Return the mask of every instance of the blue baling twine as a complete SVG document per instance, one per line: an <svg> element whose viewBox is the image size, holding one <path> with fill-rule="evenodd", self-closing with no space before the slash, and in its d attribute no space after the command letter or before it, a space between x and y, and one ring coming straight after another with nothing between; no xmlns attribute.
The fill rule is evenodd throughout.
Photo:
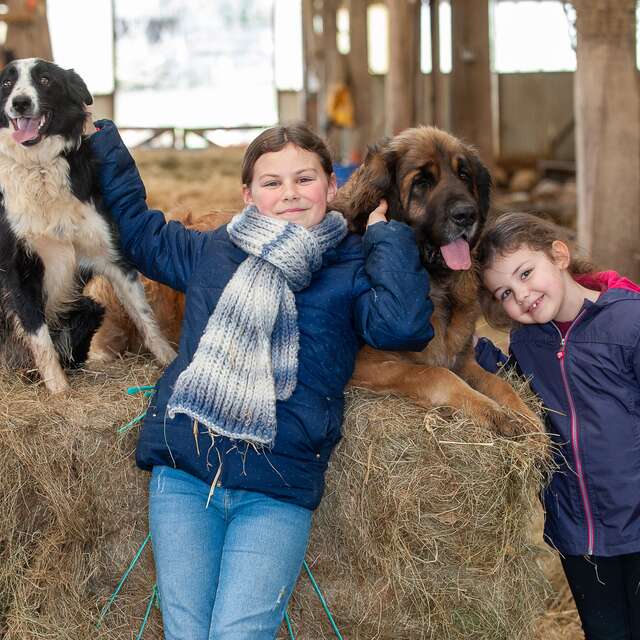
<svg viewBox="0 0 640 640"><path fill-rule="evenodd" d="M339 640L344 640L340 632L323 595L316 581L306 560L304 560L303 565L308 576L325 612L335 634ZM285 612L285 620L290 639L295 640L295 637L288 612Z"/></svg>
<svg viewBox="0 0 640 640"><path fill-rule="evenodd" d="M140 392L144 392L142 397L151 397L153 394L155 389L155 385L145 385L141 386L134 386L127 389L127 395L133 395ZM126 424L117 429L117 433L121 435L126 433L143 420L147 413L146 408L142 413L135 417Z"/></svg>
<svg viewBox="0 0 640 640"><path fill-rule="evenodd" d="M154 584L151 596L148 603L143 620L139 631L136 637L136 640L141 640L143 636L154 602L158 600L157 584Z"/></svg>
<svg viewBox="0 0 640 640"><path fill-rule="evenodd" d="M117 597L122 587L133 569L138 562L143 551L151 538L151 534L149 533L136 553L132 561L122 577L118 585L101 611L96 627L99 628L106 614ZM323 595L305 559L303 563L305 570L319 599L336 636L340 640L344 640L339 630ZM141 640L143 636L154 602L158 606L160 598L157 588L157 584L154 584L150 598L146 608L141 626L136 636L136 640ZM289 611L285 611L284 618L287 628L291 640L295 640L295 637L288 612Z"/></svg>
<svg viewBox="0 0 640 640"><path fill-rule="evenodd" d="M144 549L151 538L151 534L149 532L145 539L136 553L128 568L126 570L116 588L105 605L102 609L97 623L95 628L99 628L106 614L117 597L119 592L133 569L137 563Z"/></svg>

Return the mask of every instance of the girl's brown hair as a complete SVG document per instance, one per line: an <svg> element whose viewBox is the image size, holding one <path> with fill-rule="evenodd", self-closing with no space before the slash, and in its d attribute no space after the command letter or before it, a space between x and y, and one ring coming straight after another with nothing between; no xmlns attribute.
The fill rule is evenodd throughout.
<svg viewBox="0 0 640 640"><path fill-rule="evenodd" d="M568 270L573 275L594 272L594 267L590 262L575 256L573 244L569 238L566 230L532 214L517 212L503 214L488 223L476 248L477 267L481 278L483 272L491 266L497 256L509 254L523 247L544 252L550 259L554 259L552 247L554 241L559 240L569 245L572 254ZM485 318L490 326L500 329L511 329L515 322L507 315L502 306L485 287L480 286L480 303Z"/></svg>
<svg viewBox="0 0 640 640"><path fill-rule="evenodd" d="M281 151L287 144L291 143L304 150L315 153L319 158L323 169L328 177L332 177L333 169L331 155L324 141L303 122L269 128L261 133L250 143L245 152L242 164L242 183L248 186L252 183L254 167L259 157L266 153Z"/></svg>

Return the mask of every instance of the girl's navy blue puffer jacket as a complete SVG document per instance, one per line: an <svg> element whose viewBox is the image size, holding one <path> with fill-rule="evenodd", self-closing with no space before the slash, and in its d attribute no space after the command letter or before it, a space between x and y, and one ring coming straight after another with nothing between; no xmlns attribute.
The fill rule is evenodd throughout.
<svg viewBox="0 0 640 640"><path fill-rule="evenodd" d="M218 473L220 486L257 491L313 510L318 505L324 489L324 476L330 455L341 435L344 388L353 372L356 354L363 342L382 349L422 351L434 333L429 323L432 307L428 294L428 275L420 263L413 230L399 222L373 224L363 238L350 234L335 249L325 252L321 269L315 273L309 287L295 294L299 325L298 384L291 398L277 403L277 434L273 448L260 450L217 436L214 443L201 426L195 441L191 420L182 413L170 420L165 409L176 379L192 359L209 318L225 286L247 254L232 244L225 227L206 233L189 230L177 222L166 223L162 212L147 210L144 188L133 160L111 122L101 120L99 131L91 137L91 147L100 164L99 178L104 199L118 225L124 254L144 275L186 293L184 318L177 357L159 379L140 435L137 450L137 464L145 470L157 465L172 465L211 484Z"/></svg>
<svg viewBox="0 0 640 640"><path fill-rule="evenodd" d="M583 286L603 291L596 302L586 301L564 338L554 323L521 326L511 334L510 353L525 376L531 376L531 385L548 410L547 427L557 447L557 469L543 495L545 514L545 539L563 554L609 556L640 552L640 288L612 271L576 277ZM476 357L485 370L494 371L508 359L489 341L481 338L476 348Z"/></svg>

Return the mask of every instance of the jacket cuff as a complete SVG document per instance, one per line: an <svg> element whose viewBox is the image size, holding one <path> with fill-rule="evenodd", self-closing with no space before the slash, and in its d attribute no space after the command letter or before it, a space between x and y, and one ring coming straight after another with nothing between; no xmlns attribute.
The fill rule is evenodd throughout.
<svg viewBox="0 0 640 640"><path fill-rule="evenodd" d="M497 372L502 364L507 361L507 357L487 338L481 336L478 340L474 350L476 360L482 368L491 373L497 373Z"/></svg>
<svg viewBox="0 0 640 640"><path fill-rule="evenodd" d="M95 158L98 162L100 167L98 172L101 189L106 201L110 200L113 184L126 185L128 190L132 188L136 192L136 196L146 201L146 192L133 158L121 137L116 126L111 120L104 119L96 122L95 126L100 129L89 137L89 144Z"/></svg>

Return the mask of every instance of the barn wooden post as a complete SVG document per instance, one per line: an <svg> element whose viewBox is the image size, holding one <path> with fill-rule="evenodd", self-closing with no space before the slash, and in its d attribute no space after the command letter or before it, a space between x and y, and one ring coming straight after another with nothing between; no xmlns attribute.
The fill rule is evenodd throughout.
<svg viewBox="0 0 640 640"><path fill-rule="evenodd" d="M302 25L303 47L303 90L302 94L304 119L313 129L317 130L319 125L318 120L318 94L320 87L321 76L319 60L319 39L314 29L314 0L302 0Z"/></svg>
<svg viewBox="0 0 640 640"><path fill-rule="evenodd" d="M386 128L388 133L392 135L416 123L417 82L420 69L419 64L420 0L387 0L389 20L389 67L385 83Z"/></svg>
<svg viewBox="0 0 640 640"><path fill-rule="evenodd" d="M430 79L431 83L431 124L441 128L445 128L444 101L444 91L442 74L440 70L440 14L439 10L440 0L430 0L430 17L431 51L432 67Z"/></svg>
<svg viewBox="0 0 640 640"><path fill-rule="evenodd" d="M454 134L477 147L484 161L491 166L496 152L494 140L494 98L496 87L492 74L490 61L489 0L453 0L452 5L452 45L453 53L451 83L451 127Z"/></svg>
<svg viewBox="0 0 640 640"><path fill-rule="evenodd" d="M53 59L46 9L46 0L4 0L8 10L6 14L0 15L0 19L8 23L6 40L2 48L5 58L21 58L36 57L48 60Z"/></svg>
<svg viewBox="0 0 640 640"><path fill-rule="evenodd" d="M601 0L596 3L585 0L574 0L577 17L577 71L575 75L575 110L578 202L578 241L598 266L615 269L636 280L640 279L640 98L636 65L635 20L636 0Z"/></svg>
<svg viewBox="0 0 640 640"><path fill-rule="evenodd" d="M368 144L382 132L372 132L372 118L370 77L368 63L367 26L367 0L348 0L350 35L350 49L348 60L350 75L350 86L354 103L355 119L355 126L351 140L351 147L349 155L349 162L359 163L363 158Z"/></svg>
<svg viewBox="0 0 640 640"><path fill-rule="evenodd" d="M319 96L319 124L321 129L326 135L333 157L339 162L341 158L341 130L331 126L327 110L327 100L329 93L337 83L342 83L346 81L346 75L345 64L337 49L337 11L339 4L339 0L322 0L322 16L323 32L322 36L323 74Z"/></svg>

